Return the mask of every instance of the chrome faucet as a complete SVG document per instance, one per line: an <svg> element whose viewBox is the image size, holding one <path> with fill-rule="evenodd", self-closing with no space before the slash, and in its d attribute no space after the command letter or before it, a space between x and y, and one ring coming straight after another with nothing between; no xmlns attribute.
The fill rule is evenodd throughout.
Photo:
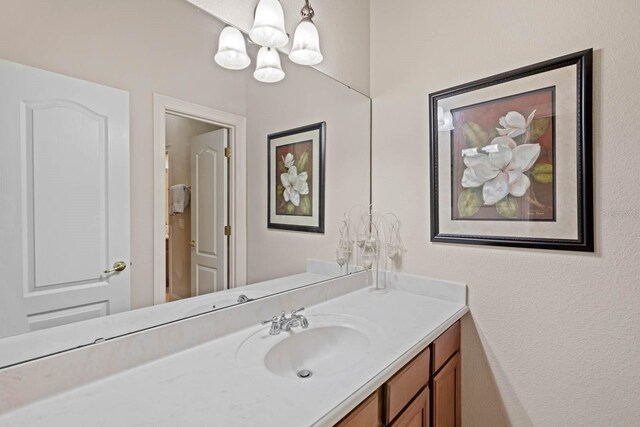
<svg viewBox="0 0 640 427"><path fill-rule="evenodd" d="M280 329L283 331L289 331L291 328L300 326L305 330L308 326L308 322L305 316L296 314L301 311L305 309L303 307L296 310L292 310L289 318L286 318L284 311L281 315L280 319Z"/></svg>
<svg viewBox="0 0 640 427"><path fill-rule="evenodd" d="M271 326L269 332L270 335L278 335L282 331L289 331L295 327L301 327L305 330L309 325L308 321L305 316L296 314L304 310L304 307L296 310L292 310L290 317L287 317L284 311L282 312L280 316L275 316L271 319L260 322L264 325L271 323Z"/></svg>

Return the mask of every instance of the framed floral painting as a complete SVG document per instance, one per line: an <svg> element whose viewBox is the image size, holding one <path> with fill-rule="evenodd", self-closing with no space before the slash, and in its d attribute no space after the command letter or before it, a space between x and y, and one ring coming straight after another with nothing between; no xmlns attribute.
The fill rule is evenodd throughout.
<svg viewBox="0 0 640 427"><path fill-rule="evenodd" d="M592 90L592 50L587 50L430 94L431 212L431 240L435 242L463 243L587 251L593 251L593 221L591 100Z"/></svg>
<svg viewBox="0 0 640 427"><path fill-rule="evenodd" d="M268 135L268 228L319 233L324 233L324 180L325 140L326 124L324 122Z"/></svg>

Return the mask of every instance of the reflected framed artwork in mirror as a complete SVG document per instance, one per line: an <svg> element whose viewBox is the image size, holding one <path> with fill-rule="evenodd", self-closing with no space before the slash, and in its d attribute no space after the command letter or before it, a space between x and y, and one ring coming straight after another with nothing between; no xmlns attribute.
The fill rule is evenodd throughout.
<svg viewBox="0 0 640 427"><path fill-rule="evenodd" d="M319 233L324 233L324 189L325 139L326 123L324 122L268 135L268 228Z"/></svg>
<svg viewBox="0 0 640 427"><path fill-rule="evenodd" d="M461 243L587 251L593 251L593 223L591 153L591 128L592 50L587 50L430 94L431 158L431 240L435 242Z"/></svg>

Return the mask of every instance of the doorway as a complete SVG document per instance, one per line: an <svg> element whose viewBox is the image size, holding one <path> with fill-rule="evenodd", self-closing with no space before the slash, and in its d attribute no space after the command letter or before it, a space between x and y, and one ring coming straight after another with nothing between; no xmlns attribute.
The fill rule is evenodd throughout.
<svg viewBox="0 0 640 427"><path fill-rule="evenodd" d="M226 236L228 196L228 158L224 156L228 143L228 130L220 126L167 112L165 117L166 173L166 207L167 251L166 262L167 302L227 289L228 285L228 261Z"/></svg>
<svg viewBox="0 0 640 427"><path fill-rule="evenodd" d="M246 284L246 232L243 226L246 217L244 151L245 118L156 94L154 98L154 150L155 154L154 207L154 304L158 304L215 292Z"/></svg>

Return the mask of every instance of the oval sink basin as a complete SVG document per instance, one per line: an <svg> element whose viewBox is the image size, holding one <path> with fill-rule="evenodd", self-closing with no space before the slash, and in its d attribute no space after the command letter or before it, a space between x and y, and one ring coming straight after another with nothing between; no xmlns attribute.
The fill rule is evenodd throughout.
<svg viewBox="0 0 640 427"><path fill-rule="evenodd" d="M365 334L353 328L341 326L323 326L294 332L289 338L280 341L269 350L265 356L264 363L267 369L276 375L288 377L293 377L303 370L309 370L312 375L321 376L334 375L352 366L363 358L371 342Z"/></svg>
<svg viewBox="0 0 640 427"><path fill-rule="evenodd" d="M337 315L308 315L309 327L305 329L297 327L288 332L283 332L274 336L269 335L268 325L244 341L237 351L237 359L243 367L254 370L261 369L283 378L296 379L319 379L331 377L352 368L365 358L376 339L378 332L374 325L365 320L351 316Z"/></svg>

